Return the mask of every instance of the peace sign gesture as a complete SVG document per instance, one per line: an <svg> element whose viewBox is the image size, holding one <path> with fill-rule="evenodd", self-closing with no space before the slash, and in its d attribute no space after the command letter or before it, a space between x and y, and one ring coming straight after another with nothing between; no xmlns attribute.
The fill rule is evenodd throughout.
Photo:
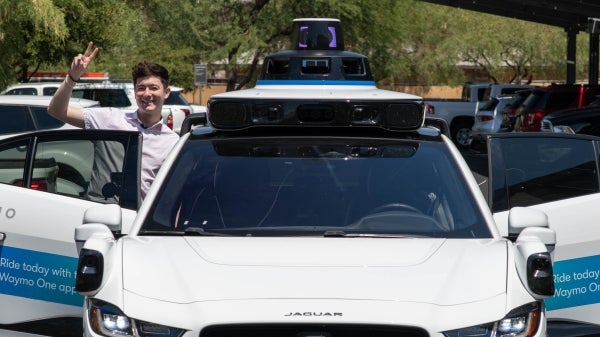
<svg viewBox="0 0 600 337"><path fill-rule="evenodd" d="M79 79L85 72L90 63L94 60L100 48L94 48L92 40L90 41L84 54L80 54L75 57L72 63L69 71L69 75L76 83Z"/></svg>

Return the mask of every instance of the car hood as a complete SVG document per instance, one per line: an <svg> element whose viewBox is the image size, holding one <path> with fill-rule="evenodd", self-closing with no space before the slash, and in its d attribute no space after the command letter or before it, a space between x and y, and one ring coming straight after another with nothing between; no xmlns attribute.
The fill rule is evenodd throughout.
<svg viewBox="0 0 600 337"><path fill-rule="evenodd" d="M397 238L285 238L162 237L128 237L123 239L123 284L125 291L140 296L173 303L190 303L200 301L289 298L314 298L401 301L450 305L480 301L504 294L506 290L507 250L506 243L500 240Z"/></svg>
<svg viewBox="0 0 600 337"><path fill-rule="evenodd" d="M373 85L258 85L254 88L217 94L211 97L242 99L240 98L265 99L306 99L306 98L327 100L334 99L347 99L358 100L362 99L375 100L403 99L410 100L422 100L422 97L410 94L395 91L380 89Z"/></svg>

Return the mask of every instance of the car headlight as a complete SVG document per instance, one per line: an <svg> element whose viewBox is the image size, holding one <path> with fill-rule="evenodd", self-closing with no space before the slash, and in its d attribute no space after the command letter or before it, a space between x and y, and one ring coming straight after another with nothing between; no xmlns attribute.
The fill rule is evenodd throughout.
<svg viewBox="0 0 600 337"><path fill-rule="evenodd" d="M565 133L574 134L576 133L571 127L563 125L559 125L557 126L553 126L552 129L553 132L561 133Z"/></svg>
<svg viewBox="0 0 600 337"><path fill-rule="evenodd" d="M443 332L446 337L476 336L481 337L529 337L535 335L540 325L542 305L538 302L534 302L520 307L513 310L501 320L495 322Z"/></svg>
<svg viewBox="0 0 600 337"><path fill-rule="evenodd" d="M109 303L97 300L90 300L88 313L90 325L94 332L103 336L114 337L152 337L156 336L165 337L180 337L186 330L133 319L128 317L117 307Z"/></svg>

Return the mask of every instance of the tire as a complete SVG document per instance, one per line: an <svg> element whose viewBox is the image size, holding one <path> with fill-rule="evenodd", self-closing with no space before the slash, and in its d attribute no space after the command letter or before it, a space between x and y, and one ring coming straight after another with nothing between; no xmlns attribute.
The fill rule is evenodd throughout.
<svg viewBox="0 0 600 337"><path fill-rule="evenodd" d="M470 147L472 140L472 131L471 129L473 124L466 121L460 121L451 127L451 135L452 139L456 146L460 149L467 149Z"/></svg>

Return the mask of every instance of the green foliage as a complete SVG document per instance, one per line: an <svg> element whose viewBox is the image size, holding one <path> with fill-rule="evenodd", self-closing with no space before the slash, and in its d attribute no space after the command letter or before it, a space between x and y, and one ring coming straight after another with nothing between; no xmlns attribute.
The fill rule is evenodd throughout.
<svg viewBox="0 0 600 337"><path fill-rule="evenodd" d="M3 87L18 78L26 78L27 71L32 67L38 67L44 60L53 60L56 56L55 50L67 36L63 13L55 6L51 0L1 0L0 5L0 48L3 52L0 61L0 87Z"/></svg>

